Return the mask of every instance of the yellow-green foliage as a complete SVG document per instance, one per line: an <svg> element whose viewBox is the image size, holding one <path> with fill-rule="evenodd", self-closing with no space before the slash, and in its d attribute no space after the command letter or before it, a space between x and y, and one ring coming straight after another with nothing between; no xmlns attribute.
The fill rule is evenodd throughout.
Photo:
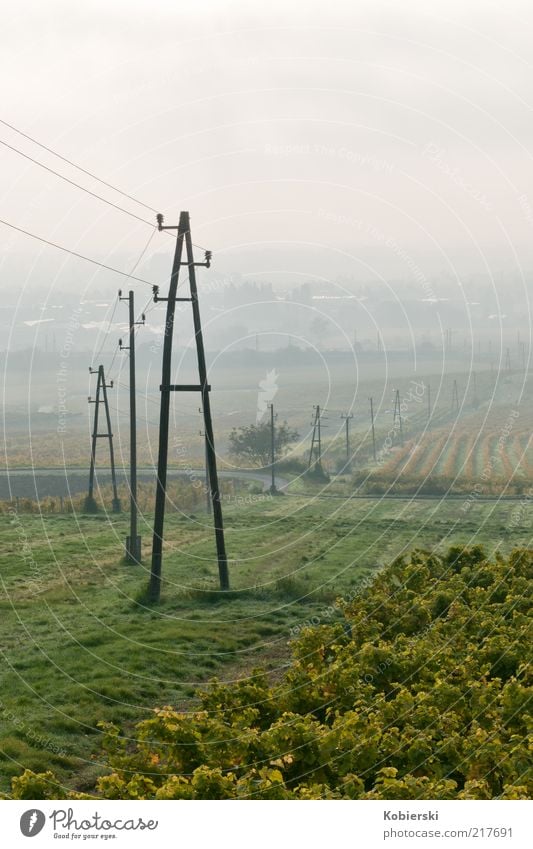
<svg viewBox="0 0 533 849"><path fill-rule="evenodd" d="M480 547L451 549L444 558L417 551L380 572L370 587L344 606L345 622L304 629L293 645L293 661L283 680L272 687L260 671L231 686L214 681L199 695L200 707L190 715L165 706L136 727L134 744L117 726L107 725L104 746L110 773L97 781L95 794L110 799L212 799L235 798L286 799L334 798L365 799L523 799L531 794L531 765L527 744L530 693L526 657L533 551L520 550L489 563ZM58 798L52 774L37 776L27 773L13 782L14 798Z"/></svg>

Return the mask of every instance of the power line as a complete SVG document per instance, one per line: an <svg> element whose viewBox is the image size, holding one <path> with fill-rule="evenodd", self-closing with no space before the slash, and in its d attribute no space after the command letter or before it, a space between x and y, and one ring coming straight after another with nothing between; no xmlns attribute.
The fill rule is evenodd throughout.
<svg viewBox="0 0 533 849"><path fill-rule="evenodd" d="M0 123L7 127L28 140L80 171L88 176L136 203L148 210L157 213L159 211L132 196L108 182L100 178L88 170L80 166L26 133L1 118Z"/></svg>
<svg viewBox="0 0 533 849"><path fill-rule="evenodd" d="M157 214L158 210L122 190L60 154L28 134L6 121L0 118L0 123L12 130L81 172L148 210ZM0 140L1 144L61 179L118 210L152 227L152 223L106 199L75 182L4 141ZM204 251L207 250L202 246L192 243L194 247ZM172 237L172 233L164 233L168 235Z"/></svg>
<svg viewBox="0 0 533 849"><path fill-rule="evenodd" d="M141 282L153 287L153 283L142 278L134 276L127 272L119 270L115 268L69 249L56 243L50 241L2 219L0 219L1 224L50 246L88 262L127 278Z"/></svg>
<svg viewBox="0 0 533 849"><path fill-rule="evenodd" d="M154 226L151 222L99 195L42 163L15 147L0 139L0 144L14 152L62 180L119 211L149 226Z"/></svg>

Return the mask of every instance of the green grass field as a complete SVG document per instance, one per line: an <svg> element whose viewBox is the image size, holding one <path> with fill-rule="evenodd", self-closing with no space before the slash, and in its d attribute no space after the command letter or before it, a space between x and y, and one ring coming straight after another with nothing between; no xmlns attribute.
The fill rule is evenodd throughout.
<svg viewBox="0 0 533 849"><path fill-rule="evenodd" d="M145 718L154 705L181 704L192 697L196 686L216 674L228 681L263 663L275 674L287 660L291 629L306 621L324 621L329 604L400 553L421 547L443 551L451 544L483 543L491 553L497 546L504 551L530 542L527 511L515 503L476 503L465 513L459 501L394 501L306 498L295 495L251 503L235 503L225 508L232 591L222 599L218 593L212 529L205 514L168 516L162 605L152 609L142 603L149 561L151 516L147 516L143 527L144 567L126 566L121 559L128 522L126 515L112 517L5 515L0 517L0 576L2 581L0 643L3 662L0 696L0 787L7 790L10 778L26 767L39 771L52 768L69 786L89 787L99 771L100 720L113 720L128 725Z"/></svg>

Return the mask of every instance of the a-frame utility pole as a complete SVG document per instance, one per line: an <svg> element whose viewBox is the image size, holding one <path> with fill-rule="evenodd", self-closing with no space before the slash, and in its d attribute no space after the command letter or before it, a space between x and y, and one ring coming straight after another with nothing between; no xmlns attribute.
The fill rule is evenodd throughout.
<svg viewBox="0 0 533 849"><path fill-rule="evenodd" d="M98 374L95 400L88 398L89 403L95 403L95 412L93 422L93 426L88 494L85 500L84 508L85 512L95 513L98 509L94 496L94 487L96 452L97 439L102 438L108 439L109 443L111 474L113 490L112 511L118 514L121 510L120 501L118 497L114 456L113 438L107 392L107 388L113 388L113 382L106 384L103 364L96 370L89 368L90 374ZM107 431L99 434L99 407L103 403L106 417Z"/></svg>
<svg viewBox="0 0 533 849"><path fill-rule="evenodd" d="M200 266L210 268L211 252L206 252L204 263L194 263L189 214L182 210L178 226L163 227L163 216L157 215L159 230L177 230L176 246L169 289L168 298L159 298L157 287L154 287L154 301L167 301L167 308L163 349L158 464L151 571L148 594L151 601L156 602L160 599L168 453L170 398L171 391L200 391L204 422L210 490L213 510L220 586L223 591L229 589L229 576L224 537L222 510L219 487L209 395L210 387L207 381L207 372L198 299L195 267ZM177 301L191 302L198 361L199 385L171 385L171 367L175 306ZM190 297L177 298L176 294L181 266L187 266ZM187 261L181 261L185 247Z"/></svg>
<svg viewBox="0 0 533 849"><path fill-rule="evenodd" d="M395 429L397 419L399 423L399 433L400 445L403 446L403 426L402 421L401 410L400 393L398 388L395 393L394 413L393 418L393 429Z"/></svg>
<svg viewBox="0 0 533 849"><path fill-rule="evenodd" d="M320 405L314 406L315 414L313 425L313 430L310 450L308 464L308 471L312 471L313 468L319 472L323 472L322 465L322 438L321 434L322 424L322 419L323 411L321 411Z"/></svg>
<svg viewBox="0 0 533 849"><path fill-rule="evenodd" d="M120 350L129 350L129 387L130 409L130 535L126 537L126 560L130 563L141 563L141 538L137 532L137 445L136 422L136 385L135 362L135 329L137 325L144 324L145 320L144 314L140 322L135 322L134 305L134 292L130 290L127 298L122 296L121 290L118 291L119 300L128 301L129 309L129 345L124 347L119 339Z"/></svg>

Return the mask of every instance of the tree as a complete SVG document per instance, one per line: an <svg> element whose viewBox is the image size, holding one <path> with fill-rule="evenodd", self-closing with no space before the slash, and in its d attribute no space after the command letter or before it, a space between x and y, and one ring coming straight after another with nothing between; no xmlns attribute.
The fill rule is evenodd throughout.
<svg viewBox="0 0 533 849"><path fill-rule="evenodd" d="M231 454L243 460L265 467L271 465L271 428L270 421L254 424L233 429L229 437ZM274 431L275 435L274 452L275 459L281 458L289 444L299 438L298 432L290 427L285 420L282 424L276 425Z"/></svg>

